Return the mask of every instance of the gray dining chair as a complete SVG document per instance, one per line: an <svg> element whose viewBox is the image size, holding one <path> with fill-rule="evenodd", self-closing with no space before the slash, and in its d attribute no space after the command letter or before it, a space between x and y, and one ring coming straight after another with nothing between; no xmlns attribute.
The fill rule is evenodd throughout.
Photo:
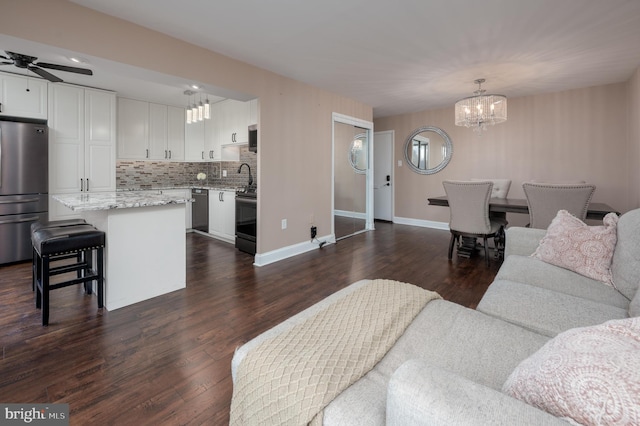
<svg viewBox="0 0 640 426"><path fill-rule="evenodd" d="M503 226L497 221L491 220L489 216L489 204L493 183L489 181L442 181L447 196L450 209L450 221L449 225L451 234L448 255L448 259L452 259L454 245L460 246L460 237L474 239L482 237L485 255L485 264L489 266L489 255L488 238L498 238Z"/></svg>
<svg viewBox="0 0 640 426"><path fill-rule="evenodd" d="M528 205L530 219L529 228L547 229L559 210L566 210L573 215L582 220L585 220L589 203L596 188L593 184L562 184L540 183L524 182L523 187Z"/></svg>

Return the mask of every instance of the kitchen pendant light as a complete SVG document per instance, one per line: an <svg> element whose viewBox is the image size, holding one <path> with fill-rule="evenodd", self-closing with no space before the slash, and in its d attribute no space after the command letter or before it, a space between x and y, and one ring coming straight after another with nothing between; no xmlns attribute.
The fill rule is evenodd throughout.
<svg viewBox="0 0 640 426"><path fill-rule="evenodd" d="M204 106L201 99L201 95L200 97L200 101L198 107L198 121L203 121L204 117Z"/></svg>
<svg viewBox="0 0 640 426"><path fill-rule="evenodd" d="M205 119L209 119L211 118L210 105L208 98L208 95L205 103L204 106L204 117Z"/></svg>

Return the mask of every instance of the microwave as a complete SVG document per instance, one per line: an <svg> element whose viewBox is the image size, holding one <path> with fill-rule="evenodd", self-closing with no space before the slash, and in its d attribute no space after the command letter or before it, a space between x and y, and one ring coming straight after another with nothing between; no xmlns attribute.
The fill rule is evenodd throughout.
<svg viewBox="0 0 640 426"><path fill-rule="evenodd" d="M255 125L252 125L248 126L248 148L250 152L258 153L257 152L257 146L258 138L257 125L253 124Z"/></svg>

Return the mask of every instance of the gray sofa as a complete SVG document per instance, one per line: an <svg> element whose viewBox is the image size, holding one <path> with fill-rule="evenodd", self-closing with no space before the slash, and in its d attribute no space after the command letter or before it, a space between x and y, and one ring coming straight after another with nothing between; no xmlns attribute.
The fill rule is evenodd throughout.
<svg viewBox="0 0 640 426"><path fill-rule="evenodd" d="M504 264L475 311L444 300L431 301L417 316L392 348L372 370L336 397L324 410L323 425L395 425L440 424L509 425L568 424L563 420L509 396L501 391L504 383L516 366L539 349L556 334L571 328L599 324L608 320L640 315L640 297L637 292L640 281L640 209L623 214L618 223L618 238L612 264L613 279L620 292L601 283L529 257L546 231L526 228L510 228L507 232ZM239 365L246 354L263 341L291 327L366 283L365 279L351 285L257 337L238 349L232 361L234 380Z"/></svg>

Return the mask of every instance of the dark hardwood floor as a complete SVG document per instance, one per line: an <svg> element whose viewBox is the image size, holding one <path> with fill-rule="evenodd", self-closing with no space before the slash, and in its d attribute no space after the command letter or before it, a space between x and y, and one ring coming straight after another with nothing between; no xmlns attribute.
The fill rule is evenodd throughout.
<svg viewBox="0 0 640 426"><path fill-rule="evenodd" d="M236 250L230 245L193 233L187 234L187 288L111 312L97 310L95 298L83 294L79 285L52 291L50 325L42 328L40 314L35 308L31 284L30 262L0 267L0 331L2 354L0 365L0 403L69 403L71 425L138 425L227 424L232 390L230 364L234 349L247 340L353 282L366 278L385 278L408 282L439 292L445 299L470 307L475 307L500 266L494 259L487 269L481 256L447 261L448 232L387 223L376 223L376 231L360 234L312 252L259 268L252 265L253 257Z"/></svg>

